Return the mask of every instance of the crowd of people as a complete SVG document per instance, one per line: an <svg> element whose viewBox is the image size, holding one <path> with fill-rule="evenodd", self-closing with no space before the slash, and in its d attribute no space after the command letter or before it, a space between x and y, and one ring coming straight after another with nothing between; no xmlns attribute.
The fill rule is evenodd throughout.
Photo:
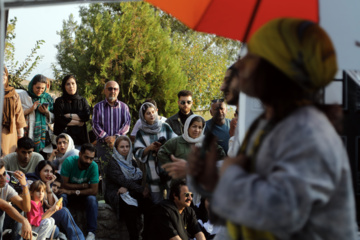
<svg viewBox="0 0 360 240"><path fill-rule="evenodd" d="M214 99L210 104L212 118L208 121L192 112L193 97L191 91L183 90L178 93L178 113L167 118L159 116L156 101L148 98L139 109L139 120L134 124L130 137L126 136L132 127L128 105L118 100L120 89L118 82L110 81L104 85L105 99L94 106L92 117L92 130L96 137L96 143L90 143L86 123L90 118L90 108L85 98L79 96L75 76L69 75L62 80L62 96L55 100L48 92L47 78L37 74L29 84L27 91L16 92L9 84L7 68L2 74L5 93L0 167L1 209L0 229L12 229L12 239L30 239L33 234L39 238L95 239L97 229L99 174L103 171L105 201L110 204L117 218L124 220L131 240L146 239L174 240L197 239L235 239L252 240L261 239L356 240L356 225L354 201L349 165L346 152L333 125L336 106L325 106L317 99L318 91L331 81L336 71L336 57L330 39L318 25L308 21L284 18L271 21L250 38L247 55L235 62L226 72L221 88L225 99ZM244 139L239 139L237 112L232 120L226 118L227 104L238 107L240 92L259 99L264 107L264 113L253 122ZM87 224L85 234L80 230L67 207L68 207L85 208ZM5 206L4 201L13 203L14 207ZM98 166L94 158L99 158L102 164ZM27 219L18 213L26 212Z"/></svg>
<svg viewBox="0 0 360 240"><path fill-rule="evenodd" d="M193 103L191 91L183 90L178 93L179 112L168 118L158 116L157 102L149 98L139 108L139 119L134 126L130 135L131 139L126 136L131 127L129 109L125 102L118 101L119 85L116 81L108 81L104 87L105 99L94 106L92 118L92 131L96 136L96 143L90 143L86 123L90 118L90 108L85 98L79 96L75 76L69 75L62 80L62 95L56 99L48 93L48 79L42 75L36 75L30 82L27 90L16 90L9 86L8 72L5 66L3 76L7 99L4 103L4 112L2 147L2 163L6 173L16 172L6 186L18 193L18 197L30 202L30 206L16 208L20 212L25 211L33 232L38 232L38 238L58 237L72 239L95 239L97 224L98 204L97 197L100 177L98 173L102 173L104 198L112 207L118 219L124 219L131 239L144 239L144 216L151 216L153 205L159 204L170 196L171 177L177 177L172 173L168 174L162 166L168 166L172 157L185 159L190 152L192 145L200 146L204 138L206 123L202 117L195 114L191 110ZM229 140L229 120L225 119L226 107L223 99L216 99L211 104L212 111L219 107L223 113L215 123L223 128L219 138L221 144ZM75 207L85 207L87 222L86 235L81 232L66 206ZM11 238L19 239L18 231L19 227L17 223L9 219L10 224L3 225L1 229L12 228ZM227 152L218 144L218 160L223 159ZM202 197L194 192L194 205L199 204ZM186 165L183 164L177 174L186 175ZM100 167L93 161L96 156L101 161ZM23 184L22 178L18 177L20 173L28 182ZM27 199L23 197L28 191L30 195ZM61 204L56 204L61 197ZM186 199L191 199L190 194Z"/></svg>

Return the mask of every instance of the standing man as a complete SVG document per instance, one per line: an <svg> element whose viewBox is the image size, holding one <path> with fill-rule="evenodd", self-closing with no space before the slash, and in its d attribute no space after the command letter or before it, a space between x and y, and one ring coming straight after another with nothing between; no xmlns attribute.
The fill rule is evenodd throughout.
<svg viewBox="0 0 360 240"><path fill-rule="evenodd" d="M178 93L178 100L179 112L172 116L167 119L166 123L168 123L171 127L174 132L179 136L181 136L184 132L183 130L185 122L188 117L194 113L191 111L192 103L193 103L192 96L192 92L187 90L183 90Z"/></svg>
<svg viewBox="0 0 360 240"><path fill-rule="evenodd" d="M189 190L184 180L174 180L171 185L170 190L169 199L164 200L152 209L151 216L148 223L150 224L147 234L149 233L146 239L167 240L186 240L194 238L198 240L205 240L205 237L198 224L195 212L190 206L193 195Z"/></svg>
<svg viewBox="0 0 360 240"><path fill-rule="evenodd" d="M218 141L217 142L224 150L227 155L228 149L228 144L230 137L229 131L230 129L230 119L227 119L226 116L227 108L225 102L224 104L224 99L215 99L213 100L212 100L210 112L212 116L212 118L206 122L206 125L205 132L207 132L211 130L212 134L216 136ZM211 128L212 124L214 126ZM215 113L218 111L218 114Z"/></svg>
<svg viewBox="0 0 360 240"><path fill-rule="evenodd" d="M230 136L227 155L232 157L236 156L239 146L240 148L241 140L238 133L239 129L237 128L239 103L239 94L240 92L237 87L238 83L238 79L237 77L238 73L235 67L235 64L234 64L228 68L225 74L224 80L222 85L221 85L220 89L224 94L224 99L228 105L232 105L237 107L235 112L234 117L230 122L230 127L229 136Z"/></svg>
<svg viewBox="0 0 360 240"><path fill-rule="evenodd" d="M21 137L17 142L17 147L16 151L7 155L3 158L5 166L7 170L14 171L19 170L26 174L27 173L31 173L35 172L35 169L39 162L44 159L42 155L36 152L34 152L35 145L32 139L27 137Z"/></svg>
<svg viewBox="0 0 360 240"><path fill-rule="evenodd" d="M61 169L61 174L63 181L62 189L59 189L59 193L62 193L64 207L68 207L68 204L80 207L86 205L87 230L88 234L85 240L91 240L95 239L95 234L97 226L98 204L96 197L98 190L99 176L97 164L93 160L95 156L95 149L93 145L89 143L86 143L81 146L79 156L72 156L65 159Z"/></svg>
<svg viewBox="0 0 360 240"><path fill-rule="evenodd" d="M105 84L104 90L106 99L98 103L94 106L93 113L93 131L97 138L97 143L96 147L97 151L97 156L103 161L107 162L111 159L111 154L108 152L112 152L113 146L117 136L123 135L127 134L130 128L130 122L131 118L128 106L122 102L117 99L120 90L118 83L114 81L110 81Z"/></svg>

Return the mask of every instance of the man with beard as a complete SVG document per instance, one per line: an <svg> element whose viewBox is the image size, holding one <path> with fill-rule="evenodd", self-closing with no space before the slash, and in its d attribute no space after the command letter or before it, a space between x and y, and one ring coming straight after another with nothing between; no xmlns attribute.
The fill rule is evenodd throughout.
<svg viewBox="0 0 360 240"><path fill-rule="evenodd" d="M93 131L95 134L97 139L97 143L96 147L97 151L97 157L106 162L110 160L111 156L110 152L112 151L114 142L115 142L117 136L123 135L127 134L130 128L130 122L131 118L128 106L124 103L118 100L118 96L120 91L119 84L114 81L110 81L105 84L104 92L106 99L98 103L94 106L93 113Z"/></svg>
<svg viewBox="0 0 360 240"><path fill-rule="evenodd" d="M32 139L31 139L27 137L23 137L19 139L17 143L17 147L16 151L7 155L3 158L5 164L5 168L10 171L14 171L19 170L26 174L26 173L30 173L35 172L35 169L39 162L44 159L42 155L38 153L34 152L35 145Z"/></svg>
<svg viewBox="0 0 360 240"><path fill-rule="evenodd" d="M179 136L183 134L184 132L184 126L186 119L194 113L191 110L192 105L193 103L192 96L192 92L187 90L183 90L178 93L178 100L179 112L170 117L166 120L166 123L168 123L174 132Z"/></svg>
<svg viewBox="0 0 360 240"><path fill-rule="evenodd" d="M217 142L224 150L227 155L228 149L228 144L230 137L229 133L230 127L230 119L227 119L226 116L227 108L225 102L224 104L224 99L215 99L213 100L212 100L210 112L212 116L211 120L206 121L206 125L205 132L207 132L211 131L211 133L217 137Z"/></svg>
<svg viewBox="0 0 360 240"><path fill-rule="evenodd" d="M82 145L79 156L72 156L65 159L61 169L61 174L63 181L63 185L59 192L62 193L64 207L67 207L69 203L72 206L80 207L85 205L86 209L87 225L87 230L88 234L86 240L95 239L95 233L97 226L98 203L96 197L98 190L99 176L97 164L93 160L95 156L95 149L93 145L88 143Z"/></svg>
<svg viewBox="0 0 360 240"><path fill-rule="evenodd" d="M174 180L171 185L170 190L169 199L164 200L154 207L151 211L151 216L145 227L147 228L146 231L147 234L145 239L168 240L186 240L190 239L205 240L205 237L198 224L195 212L190 206L193 194L189 190L184 180Z"/></svg>
<svg viewBox="0 0 360 240"><path fill-rule="evenodd" d="M222 85L221 85L220 89L224 94L224 98L228 105L232 105L237 107L235 112L234 117L230 122L230 129L229 134L230 136L228 150L227 154L230 156L235 156L240 146L240 141L238 129L237 125L238 117L239 91L237 90L238 88L238 82L236 77L238 73L237 72L235 66L235 62L233 65L228 68L225 74L224 80Z"/></svg>

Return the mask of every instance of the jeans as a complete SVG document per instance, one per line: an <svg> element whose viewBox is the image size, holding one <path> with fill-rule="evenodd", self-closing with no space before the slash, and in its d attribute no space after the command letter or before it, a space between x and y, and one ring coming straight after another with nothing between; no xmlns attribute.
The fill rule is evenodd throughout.
<svg viewBox="0 0 360 240"><path fill-rule="evenodd" d="M84 240L85 238L82 232L77 225L74 220L71 214L67 208L63 207L62 209L56 212L52 215L52 219L53 217L56 225L61 227L61 228L66 234L68 239L71 240Z"/></svg>
<svg viewBox="0 0 360 240"><path fill-rule="evenodd" d="M47 239L45 238L50 238L54 229L55 223L54 219L50 217L51 218L48 218L41 220L40 225L36 227L34 226L32 226L32 231L38 233L38 237L36 237L40 240Z"/></svg>
<svg viewBox="0 0 360 240"><path fill-rule="evenodd" d="M22 239L20 238L22 237L18 234L21 229L22 225L18 222L17 222L8 216L5 212L1 211L3 213L1 219L2 219L0 223L1 224L0 227L2 231L6 229L10 229L12 230L11 235L11 239L18 240ZM15 205L13 205L14 208L21 214L22 214L22 210Z"/></svg>
<svg viewBox="0 0 360 240"><path fill-rule="evenodd" d="M96 196L91 195L85 196L78 196L72 195L68 196L67 194L62 194L61 197L63 197L63 206L66 207L70 205L71 206L75 206L80 208L84 208L84 203L85 201L85 205L87 224L87 233L91 232L95 234L97 226L98 205L97 201Z"/></svg>

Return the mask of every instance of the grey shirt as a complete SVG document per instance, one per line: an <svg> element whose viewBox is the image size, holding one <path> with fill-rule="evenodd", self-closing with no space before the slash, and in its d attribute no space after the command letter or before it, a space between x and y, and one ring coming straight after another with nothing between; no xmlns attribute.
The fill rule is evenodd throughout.
<svg viewBox="0 0 360 240"><path fill-rule="evenodd" d="M0 198L5 201L10 202L10 200L14 197L18 195L18 193L13 189L15 188L11 187L7 182L3 188L0 188Z"/></svg>
<svg viewBox="0 0 360 240"><path fill-rule="evenodd" d="M14 152L7 155L3 158L3 162L4 160L6 170L14 171L19 170L26 174L27 173L31 173L35 172L35 169L39 162L44 159L42 155L36 152L33 152L30 160L27 166L25 167L21 167L18 161L18 159L17 152Z"/></svg>
<svg viewBox="0 0 360 240"><path fill-rule="evenodd" d="M356 223L354 198L348 157L342 141L323 113L312 107L303 107L292 114L277 125L264 140L258 152L256 164L256 173L252 174L245 172L240 166L232 166L227 169L221 178L215 190L212 202L212 208L215 213L237 224L241 224L247 227L269 231L281 240L337 240L341 239L355 240L357 228Z"/></svg>

